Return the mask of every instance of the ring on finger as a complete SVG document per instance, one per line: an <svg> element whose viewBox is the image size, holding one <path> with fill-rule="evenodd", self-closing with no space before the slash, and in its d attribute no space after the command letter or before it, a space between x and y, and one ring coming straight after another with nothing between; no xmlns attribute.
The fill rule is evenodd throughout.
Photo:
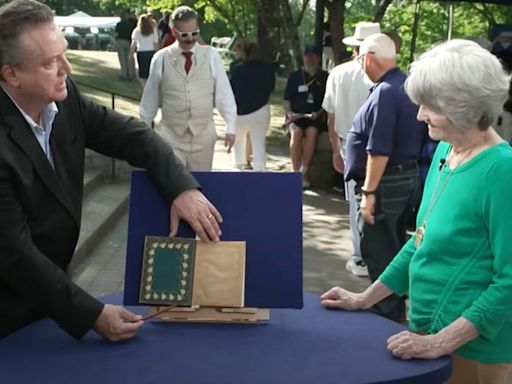
<svg viewBox="0 0 512 384"><path fill-rule="evenodd" d="M207 217L208 221L209 220L213 217L213 214L210 213Z"/></svg>

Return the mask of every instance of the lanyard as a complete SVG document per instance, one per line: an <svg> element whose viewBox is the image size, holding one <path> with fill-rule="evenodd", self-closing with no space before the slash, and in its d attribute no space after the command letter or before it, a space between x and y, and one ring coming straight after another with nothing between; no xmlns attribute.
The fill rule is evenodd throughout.
<svg viewBox="0 0 512 384"><path fill-rule="evenodd" d="M302 74L302 78L304 86L308 87L316 80L317 74L318 76L319 71L312 76L310 80L306 83L305 75L305 71L304 68L301 72Z"/></svg>

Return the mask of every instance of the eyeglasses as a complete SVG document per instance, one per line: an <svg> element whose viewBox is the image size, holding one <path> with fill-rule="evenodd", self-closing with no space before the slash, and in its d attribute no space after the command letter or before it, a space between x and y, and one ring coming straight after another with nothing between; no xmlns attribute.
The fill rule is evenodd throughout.
<svg viewBox="0 0 512 384"><path fill-rule="evenodd" d="M356 59L361 66L364 66L365 56L368 54L374 54L376 53L372 51L368 51L368 52L361 54L356 57Z"/></svg>
<svg viewBox="0 0 512 384"><path fill-rule="evenodd" d="M187 38L188 37L196 37L199 35L200 31L198 28L196 31L188 32L182 32L178 30L175 27L175 32L183 39Z"/></svg>

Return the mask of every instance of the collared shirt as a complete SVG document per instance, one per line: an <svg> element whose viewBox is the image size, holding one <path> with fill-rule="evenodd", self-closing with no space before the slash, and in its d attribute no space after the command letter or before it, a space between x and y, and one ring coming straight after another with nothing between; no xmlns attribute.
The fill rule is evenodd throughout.
<svg viewBox="0 0 512 384"><path fill-rule="evenodd" d="M37 124L28 114L23 111L4 88L5 92L13 102L27 122L35 136L40 146L52 167L54 168L53 156L50 145L50 139L52 131L52 128L55 117L58 112L58 108L55 102L53 102L45 106L41 112L41 125Z"/></svg>
<svg viewBox="0 0 512 384"><path fill-rule="evenodd" d="M330 72L327 82L325 96L321 107L328 113L334 114L335 120L335 130L340 138L346 139L348 133L351 127L355 115L359 109L368 97L373 84L363 70L359 62L354 59L349 62L338 65Z"/></svg>
<svg viewBox="0 0 512 384"><path fill-rule="evenodd" d="M425 139L427 130L426 124L417 120L418 106L411 101L405 92L403 85L407 77L397 67L385 73L372 88L370 95L355 116L352 127L347 136L347 162L345 170L345 180L364 178L367 158L367 154L379 156L389 156L388 167L406 163L418 159L422 145Z"/></svg>
<svg viewBox="0 0 512 384"><path fill-rule="evenodd" d="M224 69L224 65L220 56L213 48L210 55L210 67L215 83L215 106L219 111L223 118L226 124L226 132L230 134L235 134L235 126L237 115L237 111L236 104L229 80ZM183 52L177 41L170 46L156 52L151 62L150 71L149 76L145 85L142 98L140 104L140 118L149 125L155 117L159 107L160 101L160 84L162 79L164 56L171 48L178 47L179 51ZM192 47L191 51L195 54L197 44Z"/></svg>
<svg viewBox="0 0 512 384"><path fill-rule="evenodd" d="M319 69L315 75L311 76L303 69L291 73L290 75L285 88L284 99L290 102L291 106L291 111L295 113L307 113L316 112L321 109L323 99L325 94L325 90L328 74L326 71Z"/></svg>

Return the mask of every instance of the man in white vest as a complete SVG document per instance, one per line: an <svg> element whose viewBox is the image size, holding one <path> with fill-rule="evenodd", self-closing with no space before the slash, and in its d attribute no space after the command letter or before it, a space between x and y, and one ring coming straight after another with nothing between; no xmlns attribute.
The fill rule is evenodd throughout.
<svg viewBox="0 0 512 384"><path fill-rule="evenodd" d="M235 140L235 123L237 115L236 102L220 56L213 47L196 44L199 33L197 14L191 7L180 6L171 14L172 32L177 39L173 44L157 52L153 57L147 82L144 89L140 105L140 118L150 125L160 106L162 118L158 131L161 136L172 145L175 154L190 171L211 171L215 144L217 135L213 119L213 107L217 108L224 119L226 127L225 145L229 152Z"/></svg>

